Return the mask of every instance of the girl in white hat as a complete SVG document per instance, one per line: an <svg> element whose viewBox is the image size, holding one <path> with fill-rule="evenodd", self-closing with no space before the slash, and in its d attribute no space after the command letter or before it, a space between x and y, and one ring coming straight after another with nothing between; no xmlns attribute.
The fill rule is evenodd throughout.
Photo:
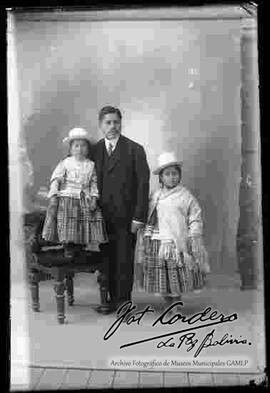
<svg viewBox="0 0 270 393"><path fill-rule="evenodd" d="M197 201L190 192L181 183L182 162L178 160L173 153L162 153L158 159L158 164L153 173L159 176L161 188L154 192L150 200L148 222L141 236L138 235L137 248L137 256L135 260L135 270L141 279L141 283L136 282L147 292L161 294L168 303L176 297L178 301L182 294L203 287L205 279L205 273L209 272L207 253L203 244L203 225L201 215L201 209ZM139 271L144 274L139 275Z"/></svg>
<svg viewBox="0 0 270 393"><path fill-rule="evenodd" d="M73 257L75 249L79 250L86 246L96 248L98 244L107 242L107 237L105 229L105 225L100 210L97 205L97 200L99 196L97 185L97 180L94 162L89 157L92 140L85 129L79 128L74 128L69 133L68 137L64 138L63 142L69 146L69 155L59 163L52 174L50 182L50 189L48 195L50 201L43 229L42 236L45 240L64 244L66 257Z"/></svg>

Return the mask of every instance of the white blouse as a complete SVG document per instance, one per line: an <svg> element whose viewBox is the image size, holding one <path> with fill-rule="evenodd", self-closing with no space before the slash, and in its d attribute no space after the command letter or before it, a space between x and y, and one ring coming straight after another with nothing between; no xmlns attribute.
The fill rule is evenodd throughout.
<svg viewBox="0 0 270 393"><path fill-rule="evenodd" d="M50 189L48 195L48 199L54 195L59 196L64 196L76 198L80 199L81 193L83 191L86 197L98 197L99 195L97 185L97 179L94 162L88 159L81 161L77 160L72 156L66 158L59 163L53 172L50 181Z"/></svg>
<svg viewBox="0 0 270 393"><path fill-rule="evenodd" d="M145 234L147 235L151 233L151 237L153 238L165 240L173 239L180 250L186 251L188 237L202 236L203 226L201 214L201 209L195 197L182 185L179 185L171 190L167 191L163 189L155 192L150 201L149 216L151 214L155 206L157 210L158 222L158 231L154 231L149 227L146 226L146 230Z"/></svg>

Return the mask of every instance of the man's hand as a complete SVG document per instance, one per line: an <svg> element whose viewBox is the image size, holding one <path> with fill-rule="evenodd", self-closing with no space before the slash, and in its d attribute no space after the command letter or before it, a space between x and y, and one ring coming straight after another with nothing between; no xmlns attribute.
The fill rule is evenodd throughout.
<svg viewBox="0 0 270 393"><path fill-rule="evenodd" d="M131 232L134 234L136 234L138 230L139 229L143 227L144 227L144 223L138 221L134 221L133 219L131 226Z"/></svg>

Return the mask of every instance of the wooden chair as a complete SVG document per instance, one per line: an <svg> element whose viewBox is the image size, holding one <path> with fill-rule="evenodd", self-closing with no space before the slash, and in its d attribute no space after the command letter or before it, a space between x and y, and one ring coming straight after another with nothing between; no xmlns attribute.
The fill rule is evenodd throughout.
<svg viewBox="0 0 270 393"><path fill-rule="evenodd" d="M25 215L24 223L27 255L28 274L31 292L32 310L36 312L40 311L39 290L39 284L42 275L47 274L54 278L54 289L56 298L57 318L59 323L63 324L65 320L65 291L67 295L68 306L72 306L74 302L74 288L73 279L75 274L81 272L93 273L98 271L98 275L97 280L99 285L100 295L100 304L96 310L103 314L109 313L108 298L107 260L101 252L97 252L82 250L70 260L64 257L64 250L62 245L48 242L43 240L41 236L45 215L45 211L36 211Z"/></svg>

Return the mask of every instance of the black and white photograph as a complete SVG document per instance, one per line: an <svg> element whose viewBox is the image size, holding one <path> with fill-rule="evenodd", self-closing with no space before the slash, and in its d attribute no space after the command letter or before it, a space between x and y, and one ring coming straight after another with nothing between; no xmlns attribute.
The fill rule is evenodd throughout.
<svg viewBox="0 0 270 393"><path fill-rule="evenodd" d="M41 390L218 386L267 385L266 360L262 195L257 6L249 3L237 6L194 6L151 8L16 8L7 10L8 146L10 240L11 390Z"/></svg>

